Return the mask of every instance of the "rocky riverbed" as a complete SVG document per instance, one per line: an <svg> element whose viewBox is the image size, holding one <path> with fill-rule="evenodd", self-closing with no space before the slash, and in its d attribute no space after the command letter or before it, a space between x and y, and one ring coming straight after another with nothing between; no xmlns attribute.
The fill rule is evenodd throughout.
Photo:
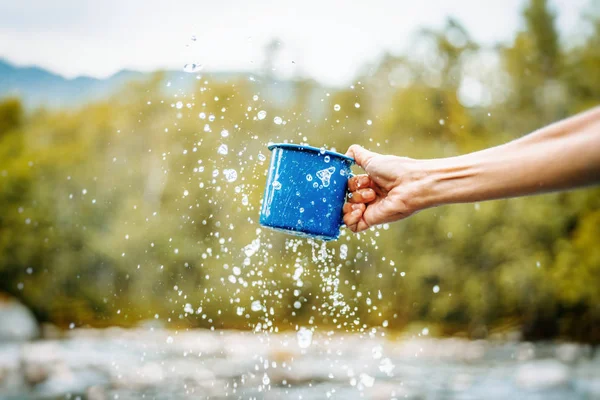
<svg viewBox="0 0 600 400"><path fill-rule="evenodd" d="M589 346L572 344L536 344L513 341L471 341L460 339L435 339L419 337L391 338L383 333L359 335L308 331L271 334L249 332L197 330L178 332L151 327L134 329L73 329L60 339L19 342L0 341L0 399L56 399L60 398L117 399L137 398L158 399L189 397L207 399L462 399L600 399L600 355Z"/></svg>

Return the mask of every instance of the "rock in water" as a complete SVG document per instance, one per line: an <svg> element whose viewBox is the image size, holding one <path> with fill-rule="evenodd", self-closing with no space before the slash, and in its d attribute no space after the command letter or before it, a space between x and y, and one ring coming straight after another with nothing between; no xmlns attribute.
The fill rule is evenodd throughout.
<svg viewBox="0 0 600 400"><path fill-rule="evenodd" d="M0 294L0 342L21 341L27 341L39 337L39 329L35 318L30 310L18 301Z"/></svg>

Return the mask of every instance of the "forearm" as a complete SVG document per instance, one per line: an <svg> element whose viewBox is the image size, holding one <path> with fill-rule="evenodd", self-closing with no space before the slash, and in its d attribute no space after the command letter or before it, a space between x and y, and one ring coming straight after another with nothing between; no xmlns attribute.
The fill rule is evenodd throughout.
<svg viewBox="0 0 600 400"><path fill-rule="evenodd" d="M422 208L444 204L480 201L508 197L513 197L571 188L600 182L600 106L587 112L546 127L519 139L500 146L461 156L420 162L416 166L420 171Z"/></svg>

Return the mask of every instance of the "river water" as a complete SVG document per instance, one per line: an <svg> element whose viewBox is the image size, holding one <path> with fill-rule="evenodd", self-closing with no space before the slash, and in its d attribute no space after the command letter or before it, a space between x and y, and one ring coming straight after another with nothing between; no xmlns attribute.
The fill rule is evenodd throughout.
<svg viewBox="0 0 600 400"><path fill-rule="evenodd" d="M135 398L158 399L185 398L216 399L568 399L600 399L600 355L589 346L564 343L528 343L516 341L470 341L462 339L435 339L427 337L390 337L384 333L358 335L316 331L307 335L307 331L272 334L248 332L196 330L179 332L156 328L122 329L113 328L104 330L76 329L59 339L19 343L0 343L0 399L124 399Z"/></svg>

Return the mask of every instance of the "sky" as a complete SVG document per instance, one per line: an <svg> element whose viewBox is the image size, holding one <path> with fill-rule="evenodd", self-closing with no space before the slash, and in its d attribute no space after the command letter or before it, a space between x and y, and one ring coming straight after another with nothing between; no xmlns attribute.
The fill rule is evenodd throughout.
<svg viewBox="0 0 600 400"><path fill-rule="evenodd" d="M478 42L489 44L509 41L522 25L520 13L524 5L523 0L371 0L367 1L339 0L97 0L0 0L0 57L19 65L37 65L69 78L85 75L103 78L124 69L147 71L158 69L182 69L186 63L200 63L206 71L256 71L262 66L265 45L275 37L282 43L280 56L276 65L282 75L310 76L326 84L344 84L350 81L362 67L377 60L384 52L411 53L410 44L415 32L426 27L441 27L448 15L458 19ZM558 27L567 34L575 34L579 28L578 17L594 0L552 0L551 4L558 14Z"/></svg>

